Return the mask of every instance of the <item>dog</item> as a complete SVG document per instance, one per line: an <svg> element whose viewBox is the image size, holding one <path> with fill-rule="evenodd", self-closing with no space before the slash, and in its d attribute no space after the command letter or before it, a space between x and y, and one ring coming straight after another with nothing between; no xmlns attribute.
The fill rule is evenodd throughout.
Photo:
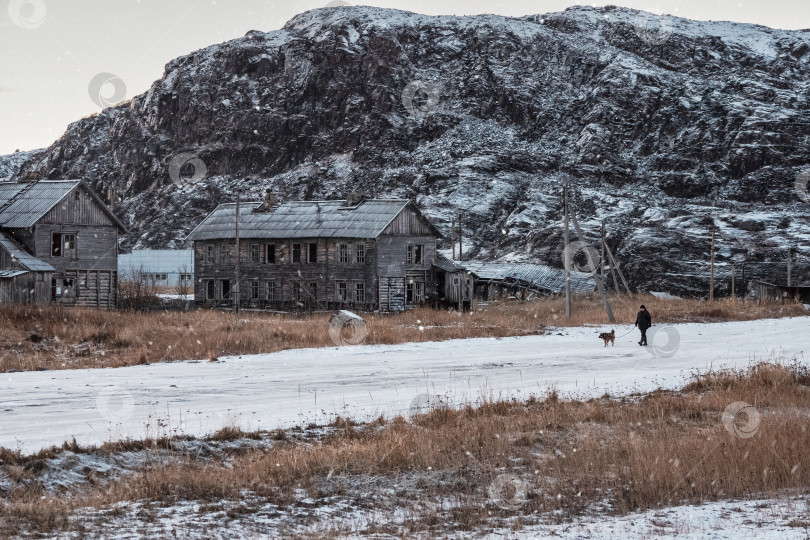
<svg viewBox="0 0 810 540"><path fill-rule="evenodd" d="M612 346L615 346L615 329L608 333L600 333L598 337L604 341L604 346L606 347L610 341Z"/></svg>

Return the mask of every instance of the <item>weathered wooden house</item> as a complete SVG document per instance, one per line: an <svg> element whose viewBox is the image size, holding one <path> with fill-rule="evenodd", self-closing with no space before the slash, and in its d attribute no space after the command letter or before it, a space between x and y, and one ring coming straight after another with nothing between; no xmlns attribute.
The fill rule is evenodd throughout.
<svg viewBox="0 0 810 540"><path fill-rule="evenodd" d="M36 180L24 183L0 182L0 291L0 302L30 301L43 302L53 301L68 305L115 307L117 298L117 275L118 233L127 229L89 187L79 180L60 181L48 180Z"/></svg>
<svg viewBox="0 0 810 540"><path fill-rule="evenodd" d="M436 294L436 240L442 236L410 200L365 199L354 194L348 200L279 202L269 192L263 201L241 203L239 218L240 244L237 250L235 241L236 207L234 203L221 204L189 234L194 245L195 303L206 306L231 306L234 300L236 256L240 258L239 299L243 307L266 309L341 308L363 310L400 311L425 302L428 297Z"/></svg>

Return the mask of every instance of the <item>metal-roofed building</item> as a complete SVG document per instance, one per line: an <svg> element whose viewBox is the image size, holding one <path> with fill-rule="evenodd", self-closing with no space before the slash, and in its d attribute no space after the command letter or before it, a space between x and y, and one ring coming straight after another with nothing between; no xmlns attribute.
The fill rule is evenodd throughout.
<svg viewBox="0 0 810 540"><path fill-rule="evenodd" d="M231 306L238 291L241 306L267 309L328 308L347 308L364 310L399 311L421 303L437 290L433 270L437 238L442 236L410 200L366 199L354 194L344 201L307 201L279 202L268 192L264 201L241 202L239 217L239 249L235 243L236 207L234 203L221 204L188 235L194 246L195 302L201 305ZM235 283L235 264L237 255L240 259L240 287Z"/></svg>
<svg viewBox="0 0 810 540"><path fill-rule="evenodd" d="M127 229L95 193L80 180L35 180L21 183L0 182L0 292L0 302L36 301L41 302L53 301L69 305L81 305L103 307L115 307L117 298L117 273L118 233Z"/></svg>
<svg viewBox="0 0 810 540"><path fill-rule="evenodd" d="M193 250L189 249L176 250L140 249L127 254L120 254L118 260L118 270L122 280L132 280L144 282L158 286L179 287L188 287L189 291L193 284Z"/></svg>
<svg viewBox="0 0 810 540"><path fill-rule="evenodd" d="M552 294L564 292L566 275L565 270L537 264L527 263L465 261L461 263L469 272L474 273L476 280L476 296L486 300L492 300L507 296L518 296L525 298L532 294ZM571 272L571 289L573 293L586 293L593 292L596 287L593 277L588 273Z"/></svg>

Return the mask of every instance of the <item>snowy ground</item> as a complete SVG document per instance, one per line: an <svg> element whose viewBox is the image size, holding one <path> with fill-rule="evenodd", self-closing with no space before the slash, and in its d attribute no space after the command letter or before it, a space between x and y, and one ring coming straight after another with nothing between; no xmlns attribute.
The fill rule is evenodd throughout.
<svg viewBox="0 0 810 540"><path fill-rule="evenodd" d="M537 522L513 531L508 521L504 527L494 527L489 531L455 531L451 537L459 539L526 540L538 538L585 539L620 538L624 540L656 538L737 540L758 539L806 539L810 530L810 496L800 495L773 499L733 500L653 510L621 516L604 515L579 517L558 524L553 516L537 516ZM180 538L253 538L282 537L281 531L289 535L307 533L317 537L317 532L343 526L356 531L377 523L403 523L406 519L401 515L392 517L376 511L361 511L339 502L313 509L311 499L303 498L291 509L284 509L272 504L260 505L245 516L239 510L245 503L223 501L203 509L198 502L186 502L170 506L126 502L107 512L90 509L79 511L76 518L86 524L103 523L106 538L124 539L169 537ZM434 538L436 533L409 534L413 538ZM360 533L343 533L340 538L365 538ZM397 537L383 534L373 536L379 540ZM59 538L74 537L60 534Z"/></svg>
<svg viewBox="0 0 810 540"><path fill-rule="evenodd" d="M291 350L272 354L222 358L219 362L181 362L108 369L8 373L0 375L0 445L29 452L74 438L83 445L130 437L135 439L180 433L203 435L229 425L238 425L244 429L267 429L326 422L338 414L363 420L382 415L408 414L414 403L424 403L424 393L444 395L455 404L492 397L542 395L553 386L563 395L580 397L624 394L662 388L679 388L694 370L747 365L764 360L804 360L804 350L810 351L810 317L713 324L689 324L653 327L648 349L637 346L638 333L628 325L616 325L616 347L604 347L596 334L611 327L558 329L549 335L495 339L476 339L394 345Z"/></svg>

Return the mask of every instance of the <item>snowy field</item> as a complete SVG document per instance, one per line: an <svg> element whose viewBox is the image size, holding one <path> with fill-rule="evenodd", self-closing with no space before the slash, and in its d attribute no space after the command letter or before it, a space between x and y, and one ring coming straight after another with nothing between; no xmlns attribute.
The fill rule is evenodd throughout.
<svg viewBox="0 0 810 540"><path fill-rule="evenodd" d="M221 358L219 362L178 362L110 369L7 373L0 376L1 411L0 420L0 446L30 452L74 438L81 444L94 444L112 440L177 434L204 435L233 424L249 430L328 422L338 414L363 421L381 415L408 414L415 403L425 403L425 394L440 395L454 405L490 398L541 396L554 387L564 396L582 397L626 394L662 388L679 388L693 372L732 366L743 367L765 360L805 361L804 350L810 351L810 316L790 319L652 327L649 348L637 346L638 334L630 325L616 325L616 346L605 348L596 334L612 327L557 329L548 335L497 339L475 339L393 345L290 350L271 354Z"/></svg>

